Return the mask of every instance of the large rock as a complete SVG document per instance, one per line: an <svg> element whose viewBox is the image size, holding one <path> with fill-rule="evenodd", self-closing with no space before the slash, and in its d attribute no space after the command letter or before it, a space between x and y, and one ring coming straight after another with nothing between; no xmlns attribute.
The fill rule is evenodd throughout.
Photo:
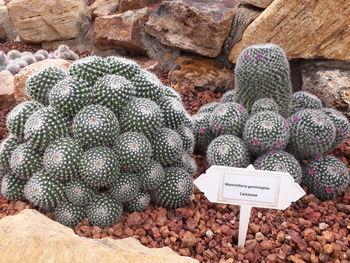
<svg viewBox="0 0 350 263"><path fill-rule="evenodd" d="M109 15L115 12L118 8L119 4L119 0L96 0L89 8L89 12L92 18Z"/></svg>
<svg viewBox="0 0 350 263"><path fill-rule="evenodd" d="M164 1L150 17L145 27L145 31L158 39L164 45L176 47L189 52L211 57L215 57L219 55L223 44L230 31L231 24L238 5L238 0L179 0L177 1Z"/></svg>
<svg viewBox="0 0 350 263"><path fill-rule="evenodd" d="M77 236L72 229L64 226L54 221L34 210L27 209L14 216L8 216L0 220L1 252L1 262L12 263L24 262L29 263L66 263L70 262L79 263L94 263L98 262L109 263L197 263L197 260L186 257L181 257L169 248L158 248L152 249L144 247L140 242L132 238L118 240L114 240L110 238L92 239Z"/></svg>
<svg viewBox="0 0 350 263"><path fill-rule="evenodd" d="M247 4L255 6L261 8L266 8L275 0L241 0L239 1L243 4Z"/></svg>
<svg viewBox="0 0 350 263"><path fill-rule="evenodd" d="M119 0L119 5L118 12L121 13L125 12L126 11L136 9L140 9L145 7L153 1L151 0Z"/></svg>
<svg viewBox="0 0 350 263"><path fill-rule="evenodd" d="M302 90L307 91L312 93L321 99L325 107L332 107L337 109L341 111L350 119L350 63L339 68L334 67L337 63L327 62L329 63L321 62L308 62L301 65L302 79L303 81Z"/></svg>
<svg viewBox="0 0 350 263"><path fill-rule="evenodd" d="M40 61L27 66L21 70L18 74L15 75L14 84L14 93L15 99L19 102L25 101L30 99L27 92L26 91L25 87L25 83L29 76L43 68L50 66L54 66L59 67L65 69L67 69L71 63L65 60L61 59L49 59L41 61Z"/></svg>
<svg viewBox="0 0 350 263"><path fill-rule="evenodd" d="M221 91L223 92L229 89L232 89L234 84L234 74L232 70L224 68L219 69L214 66L215 62L214 59L195 56L181 56L176 59L175 63L178 66L174 70L170 72L169 76L171 81L177 83L183 83L191 85L197 87L201 87L213 90Z"/></svg>
<svg viewBox="0 0 350 263"><path fill-rule="evenodd" d="M330 1L296 0L291 1L279 0L275 0L255 21L250 24L244 33L242 40L233 46L229 58L231 62L235 63L240 52L247 46L260 43L271 42L280 46L286 51L288 58L308 58L323 57L331 59L350 60L350 33L349 28L350 6L350 1Z"/></svg>
<svg viewBox="0 0 350 263"><path fill-rule="evenodd" d="M15 104L14 91L14 76L10 73L7 71L1 71L0 74L0 104L2 107L6 107L11 106Z"/></svg>
<svg viewBox="0 0 350 263"><path fill-rule="evenodd" d="M31 43L39 43L47 41L54 41L74 38L78 35L79 31L78 23L86 14L87 9L85 0L17 0L13 0L8 4L9 16L22 42Z"/></svg>
<svg viewBox="0 0 350 263"><path fill-rule="evenodd" d="M17 34L10 20L8 13L8 8L5 4L4 2L0 2L0 27L2 27L6 34L6 38L12 40L16 38Z"/></svg>
<svg viewBox="0 0 350 263"><path fill-rule="evenodd" d="M147 8L136 10L130 10L120 14L98 17L95 20L92 33L94 45L101 49L108 49L112 48L119 49L125 49L136 53L145 54L145 49L141 40L141 33L146 22L150 14L151 10Z"/></svg>

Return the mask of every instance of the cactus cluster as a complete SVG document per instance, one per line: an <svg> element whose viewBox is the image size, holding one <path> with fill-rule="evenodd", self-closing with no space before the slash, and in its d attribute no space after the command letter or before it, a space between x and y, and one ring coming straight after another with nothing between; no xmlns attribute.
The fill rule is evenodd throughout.
<svg viewBox="0 0 350 263"><path fill-rule="evenodd" d="M195 152L205 154L210 165L222 165L240 167L246 167L252 161L256 169L286 172L290 173L296 182L308 186L310 192L323 199L332 198L342 193L345 187L349 183L348 172L337 158L321 157L334 149L346 139L350 131L350 125L348 119L337 110L323 107L321 100L314 95L303 91L291 93L291 86L289 65L286 56L281 48L273 44L263 44L248 47L240 53L235 69L235 89L227 91L222 97L220 102L212 102L202 106L194 116ZM310 162L304 170L305 162Z"/></svg>
<svg viewBox="0 0 350 263"><path fill-rule="evenodd" d="M156 76L149 72L140 69L136 63L124 58L112 57L104 58L92 56L74 62L67 71L53 67L44 68L30 76L26 83L27 92L33 100L18 104L8 116L7 125L11 135L0 144L0 169L6 173L2 181L1 194L10 199L26 200L43 209L53 211L56 220L68 226L74 226L84 218L88 218L91 224L106 228L116 222L124 209L131 211L139 211L145 209L151 201L156 204L171 207L184 206L192 193L192 177L197 169L196 164L191 157L194 147L194 138L192 126L192 118L185 110L182 104L180 95L170 87L163 86ZM60 52L67 52L66 47L61 45ZM16 57L15 52L11 52L11 56Z"/></svg>
<svg viewBox="0 0 350 263"><path fill-rule="evenodd" d="M49 53L45 50L41 49L33 53L26 51L22 52L15 50L11 50L6 53L0 50L0 71L6 70L10 72L10 73L14 75L18 73L21 69L27 66L36 62L45 60L49 58L51 59L56 58L75 61L79 59L79 56L65 44L58 47L53 53Z"/></svg>

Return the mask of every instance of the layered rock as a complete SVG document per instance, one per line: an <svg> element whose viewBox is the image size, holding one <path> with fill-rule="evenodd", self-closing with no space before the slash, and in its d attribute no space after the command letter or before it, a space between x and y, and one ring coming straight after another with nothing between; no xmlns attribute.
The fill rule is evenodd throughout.
<svg viewBox="0 0 350 263"><path fill-rule="evenodd" d="M195 263L199 261L186 257L181 257L169 248L156 248L152 249L144 247L140 242L132 238L128 238L120 240L114 240L110 238L92 239L77 236L72 229L64 226L54 221L34 210L27 209L14 216L8 216L0 220L1 252L1 262L11 263L20 262L33 263L48 263L46 262L61 263L71 262L78 263L93 263L97 262L110 263L114 262L123 263Z"/></svg>
<svg viewBox="0 0 350 263"><path fill-rule="evenodd" d="M302 90L307 91L312 93L321 99L325 107L330 107L335 108L341 111L350 119L350 63L344 64L337 68L338 62L326 62L328 63L322 62L308 62L301 65L301 70L303 83Z"/></svg>
<svg viewBox="0 0 350 263"><path fill-rule="evenodd" d="M68 69L68 68L71 63L65 60L61 59L45 59L47 60L40 61L27 66L21 70L18 74L15 75L14 80L14 93L15 99L19 102L25 101L30 99L27 92L26 91L25 87L25 83L29 76L43 68L51 66L62 67L60 68Z"/></svg>
<svg viewBox="0 0 350 263"><path fill-rule="evenodd" d="M241 0L239 1L243 4L247 4L255 6L261 8L266 8L275 0Z"/></svg>
<svg viewBox="0 0 350 263"><path fill-rule="evenodd" d="M83 19L86 13L86 4L84 0L76 0L72 1L68 0L12 0L8 5L9 16L17 33L22 41L28 43L39 43L47 41L52 41L70 39L75 38L79 33L79 20Z"/></svg>
<svg viewBox="0 0 350 263"><path fill-rule="evenodd" d="M215 57L219 55L223 44L230 31L232 20L238 5L238 0L181 0L177 1L164 1L150 17L145 27L145 31L159 40L163 44L169 46L176 47L189 52L209 57Z"/></svg>
<svg viewBox="0 0 350 263"><path fill-rule="evenodd" d="M119 4L119 0L96 0L89 8L89 12L92 18L109 15L114 13L118 8Z"/></svg>
<svg viewBox="0 0 350 263"><path fill-rule="evenodd" d="M151 0L119 0L119 5L118 12L121 13L128 11L128 10L141 9L145 7L153 1Z"/></svg>
<svg viewBox="0 0 350 263"><path fill-rule="evenodd" d="M233 46L229 59L234 64L240 52L246 47L253 44L271 42L280 46L284 49L287 54L288 58L308 58L323 57L331 59L350 60L350 31L348 30L350 13L350 1L325 1L303 0L286 1L284 0L276 0L255 20L250 24L244 33L242 40Z"/></svg>
<svg viewBox="0 0 350 263"><path fill-rule="evenodd" d="M7 71L1 71L0 74L0 105L3 107L7 107L15 104L14 91L14 76L10 73Z"/></svg>
<svg viewBox="0 0 350 263"><path fill-rule="evenodd" d="M137 10L130 10L120 14L98 17L95 20L92 33L93 38L93 42L95 46L101 49L108 49L112 48L119 49L126 49L136 53L145 54L146 51L141 40L141 33L146 22L151 12L150 8L145 8Z"/></svg>
<svg viewBox="0 0 350 263"><path fill-rule="evenodd" d="M3 30L3 34L6 34L5 38L8 39L12 40L16 38L17 35L13 26L9 18L8 13L8 9L4 2L5 1L0 1L0 28L4 29Z"/></svg>
<svg viewBox="0 0 350 263"><path fill-rule="evenodd" d="M181 56L176 59L175 63L177 66L174 70L170 72L169 76L171 81L177 83L183 83L191 85L198 87L202 87L207 88L212 90L225 91L228 89L232 89L234 84L234 74L232 70L224 68L220 69L215 67L215 60L213 59L195 56Z"/></svg>

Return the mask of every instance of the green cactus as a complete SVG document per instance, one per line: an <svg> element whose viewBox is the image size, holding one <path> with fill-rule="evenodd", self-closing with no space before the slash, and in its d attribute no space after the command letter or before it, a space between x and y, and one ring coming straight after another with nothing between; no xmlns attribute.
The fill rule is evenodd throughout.
<svg viewBox="0 0 350 263"><path fill-rule="evenodd" d="M118 221L122 214L123 208L121 204L116 202L112 197L105 193L102 193L99 195L89 203L85 210L88 219L91 224L103 228L109 227Z"/></svg>
<svg viewBox="0 0 350 263"><path fill-rule="evenodd" d="M140 70L139 73L132 77L131 80L134 84L136 93L135 94L136 97L147 98L156 101L163 95L162 90L162 86L163 86L159 79L158 80L157 76L152 73L145 70Z"/></svg>
<svg viewBox="0 0 350 263"><path fill-rule="evenodd" d="M109 194L118 202L122 203L130 201L135 197L138 192L140 187L140 183L136 175L134 174L121 174L117 181L113 183L109 190Z"/></svg>
<svg viewBox="0 0 350 263"><path fill-rule="evenodd" d="M79 175L79 161L82 155L83 150L76 141L72 139L67 137L58 139L49 144L45 151L43 158L43 164L45 169L51 176L60 180L64 182L71 180Z"/></svg>
<svg viewBox="0 0 350 263"><path fill-rule="evenodd" d="M1 185L0 192L2 196L9 200L25 200L24 191L24 187L26 183L26 180L21 179L16 176L16 175L12 173L8 173L2 178L1 183Z"/></svg>
<svg viewBox="0 0 350 263"><path fill-rule="evenodd" d="M236 167L241 167L246 168L250 163L250 159L248 150L246 146L243 141L239 138L233 135L221 135L212 141L209 146L207 152L207 160L210 165L218 165Z"/></svg>
<svg viewBox="0 0 350 263"><path fill-rule="evenodd" d="M213 135L216 136L227 134L238 136L242 134L244 126L249 116L247 110L241 105L236 103L230 102L232 103L225 103L218 107L212 112L209 120L209 124Z"/></svg>
<svg viewBox="0 0 350 263"><path fill-rule="evenodd" d="M131 200L130 201L125 203L125 209L130 212L138 212L146 209L150 203L151 199L150 194L147 192L137 192L135 197Z"/></svg>
<svg viewBox="0 0 350 263"><path fill-rule="evenodd" d="M42 171L36 173L29 179L24 188L24 192L26 199L30 201L33 205L38 206L43 209L48 210L55 208L59 203L65 200L64 189L64 184L57 180L53 178L47 173Z"/></svg>
<svg viewBox="0 0 350 263"><path fill-rule="evenodd" d="M348 119L340 112L332 108L323 108L322 110L333 122L335 126L336 130L336 132L335 139L331 148L335 148L343 142L347 137L350 131L350 124Z"/></svg>
<svg viewBox="0 0 350 263"><path fill-rule="evenodd" d="M150 142L146 136L140 133L134 132L126 132L118 137L115 143L114 149L116 153L118 158L118 162L122 170L130 172L138 171L144 167L150 162L152 154L152 146Z"/></svg>
<svg viewBox="0 0 350 263"><path fill-rule="evenodd" d="M36 62L36 60L34 56L35 55L29 54L31 55L24 55L20 58L28 64L28 65L32 64Z"/></svg>
<svg viewBox="0 0 350 263"><path fill-rule="evenodd" d="M88 105L79 111L76 115L73 120L72 128L73 136L84 147L89 148L99 146L109 146L113 144L119 134L120 129L118 120L114 113L106 107L101 105Z"/></svg>
<svg viewBox="0 0 350 263"><path fill-rule="evenodd" d="M165 174L164 170L162 166L159 162L152 160L144 167L144 168L137 172L137 176L139 180L141 185L141 189L148 191L157 189L163 181L164 179Z"/></svg>
<svg viewBox="0 0 350 263"><path fill-rule="evenodd" d="M165 170L165 177L163 182L156 191L152 193L152 200L158 205L174 208L184 206L193 192L193 184L192 180L190 176L184 169L176 167L170 167Z"/></svg>
<svg viewBox="0 0 350 263"><path fill-rule="evenodd" d="M210 119L210 113L198 113L194 115L193 114L194 126L195 148L195 153L205 154L207 151L208 146L210 143L215 137L212 132L209 121Z"/></svg>
<svg viewBox="0 0 350 263"><path fill-rule="evenodd" d="M20 52L16 50L11 50L7 53L7 57L13 60L17 58L20 58L22 56Z"/></svg>
<svg viewBox="0 0 350 263"><path fill-rule="evenodd" d="M185 153L184 153L181 158L181 159L176 162L175 162L174 166L182 168L188 172L191 177L194 176L197 170L197 165L195 161L189 154Z"/></svg>
<svg viewBox="0 0 350 263"><path fill-rule="evenodd" d="M27 80L25 86L28 93L31 98L45 105L49 104L48 103L48 98L49 92L59 81L64 79L67 76L65 71L57 67L51 66L42 69L31 75Z"/></svg>
<svg viewBox="0 0 350 263"><path fill-rule="evenodd" d="M193 154L195 143L195 139L194 135L192 131L189 127L185 126L180 126L176 131L178 132L183 142L183 149L189 154Z"/></svg>
<svg viewBox="0 0 350 263"><path fill-rule="evenodd" d="M279 113L279 107L277 103L272 99L268 98L264 98L257 100L253 105L251 111L251 113L252 115L259 112L264 111L272 111L278 113Z"/></svg>
<svg viewBox="0 0 350 263"><path fill-rule="evenodd" d="M337 196L341 195L349 184L349 172L346 166L338 159L332 156L317 156L307 164L304 169L303 184L307 186L309 193L313 194L317 197L323 200L333 199Z"/></svg>
<svg viewBox="0 0 350 263"><path fill-rule="evenodd" d="M6 69L8 71L13 75L16 75L21 69L20 65L19 65L15 62L9 62L11 63L7 64Z"/></svg>
<svg viewBox="0 0 350 263"><path fill-rule="evenodd" d="M133 98L124 108L122 112L120 117L122 130L124 132L139 132L144 134L149 137L158 129L164 126L164 116L160 108L156 103L149 99L143 98Z"/></svg>
<svg viewBox="0 0 350 263"><path fill-rule="evenodd" d="M0 169L5 171L9 170L10 166L10 162L11 156L13 152L20 143L20 142L15 136L11 135L10 136L3 140L0 144Z"/></svg>
<svg viewBox="0 0 350 263"><path fill-rule="evenodd" d="M83 220L85 217L85 213L84 208L76 205L68 201L65 201L61 203L55 208L54 214L55 220L64 225L69 227L73 227Z"/></svg>
<svg viewBox="0 0 350 263"><path fill-rule="evenodd" d="M262 44L249 46L240 53L235 69L235 80L236 102L241 104L250 110L255 101L262 98L273 98L279 106L279 111L283 117L287 117L292 92L291 88L290 71L289 63L283 50L274 44L269 43L267 44Z"/></svg>
<svg viewBox="0 0 350 263"><path fill-rule="evenodd" d="M183 142L180 135L175 131L171 129L167 128L163 128L155 132L151 140L153 148L153 157L163 165L170 165L180 159L183 153Z"/></svg>
<svg viewBox="0 0 350 263"><path fill-rule="evenodd" d="M198 109L197 113L210 113L214 111L217 107L221 106L221 103L217 102L211 102L203 105Z"/></svg>
<svg viewBox="0 0 350 263"><path fill-rule="evenodd" d="M125 78L121 76L111 75L107 75L100 78L95 84L93 90L95 91L93 92L95 103L106 106L110 109L116 114L118 115L122 109L124 107L129 104L132 98L135 94L135 89L130 81Z"/></svg>
<svg viewBox="0 0 350 263"><path fill-rule="evenodd" d="M72 203L78 206L85 206L95 197L97 193L94 189L90 187L81 180L80 179L76 179L71 181L66 184L64 189L67 199Z"/></svg>
<svg viewBox="0 0 350 263"><path fill-rule="evenodd" d="M49 93L49 104L56 109L66 116L71 119L83 108L88 105L92 103L93 98L92 97L93 89L88 83L83 80L71 77L68 77L58 82Z"/></svg>
<svg viewBox="0 0 350 263"><path fill-rule="evenodd" d="M89 186L95 189L106 187L110 187L118 179L120 175L119 168L117 165L118 157L111 148L104 147L100 146L91 149L85 152L82 156L79 163L79 172L83 181Z"/></svg>
<svg viewBox="0 0 350 263"><path fill-rule="evenodd" d="M330 117L329 117L321 110L305 109L307 110L302 110L292 115L289 119L291 127L291 131L290 142L287 149L291 153L298 159L307 158L324 153L331 149L334 143L336 135L336 129L334 124Z"/></svg>
<svg viewBox="0 0 350 263"><path fill-rule="evenodd" d="M290 135L290 126L289 121L285 119L277 113L270 111L262 111L251 116L245 125L243 133L243 139L247 146L250 152L257 156L269 150L283 150L287 145L289 141Z"/></svg>
<svg viewBox="0 0 350 263"><path fill-rule="evenodd" d="M56 110L52 106L47 106L39 109L29 116L28 120L26 122L24 132L24 140L28 141L32 146L38 149L43 150L47 147L50 142L56 139L61 138L67 136L69 127L65 118Z"/></svg>
<svg viewBox="0 0 350 263"><path fill-rule="evenodd" d="M104 58L104 62L108 71L109 74L113 74L124 77L129 80L130 80L135 76L140 73L140 68L138 64L134 61L133 60L121 57L114 56L110 56L106 58Z"/></svg>
<svg viewBox="0 0 350 263"><path fill-rule="evenodd" d="M280 150L271 150L258 157L255 161L253 165L256 170L264 170L282 172L286 172L290 174L294 179L296 183L300 183L302 178L302 170L300 165L296 158L292 155L284 151Z"/></svg>
<svg viewBox="0 0 350 263"><path fill-rule="evenodd" d="M162 111L164 117L164 121L165 127L171 128L172 129L176 129L182 125L185 121L186 116L186 111L182 103L179 101L175 99L169 98L164 98L159 104L159 106Z"/></svg>
<svg viewBox="0 0 350 263"><path fill-rule="evenodd" d="M298 91L293 94L291 98L291 102L289 112L290 116L291 115L301 110L308 109L321 109L322 107L322 103L320 99L314 95L310 93L303 91Z"/></svg>

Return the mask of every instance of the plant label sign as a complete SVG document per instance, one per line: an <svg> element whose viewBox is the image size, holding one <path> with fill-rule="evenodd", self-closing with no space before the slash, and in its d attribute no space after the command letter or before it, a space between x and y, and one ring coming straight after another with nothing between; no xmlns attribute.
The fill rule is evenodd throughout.
<svg viewBox="0 0 350 263"><path fill-rule="evenodd" d="M295 183L293 177L288 173L271 171L257 170L251 165L246 168L238 168L214 165L209 168L206 173L199 176L193 183L204 193L210 202L236 205L240 205L240 216L238 246L244 246L252 207L279 209L286 209L291 203L296 201L305 195L305 191L301 188L299 184Z"/></svg>

